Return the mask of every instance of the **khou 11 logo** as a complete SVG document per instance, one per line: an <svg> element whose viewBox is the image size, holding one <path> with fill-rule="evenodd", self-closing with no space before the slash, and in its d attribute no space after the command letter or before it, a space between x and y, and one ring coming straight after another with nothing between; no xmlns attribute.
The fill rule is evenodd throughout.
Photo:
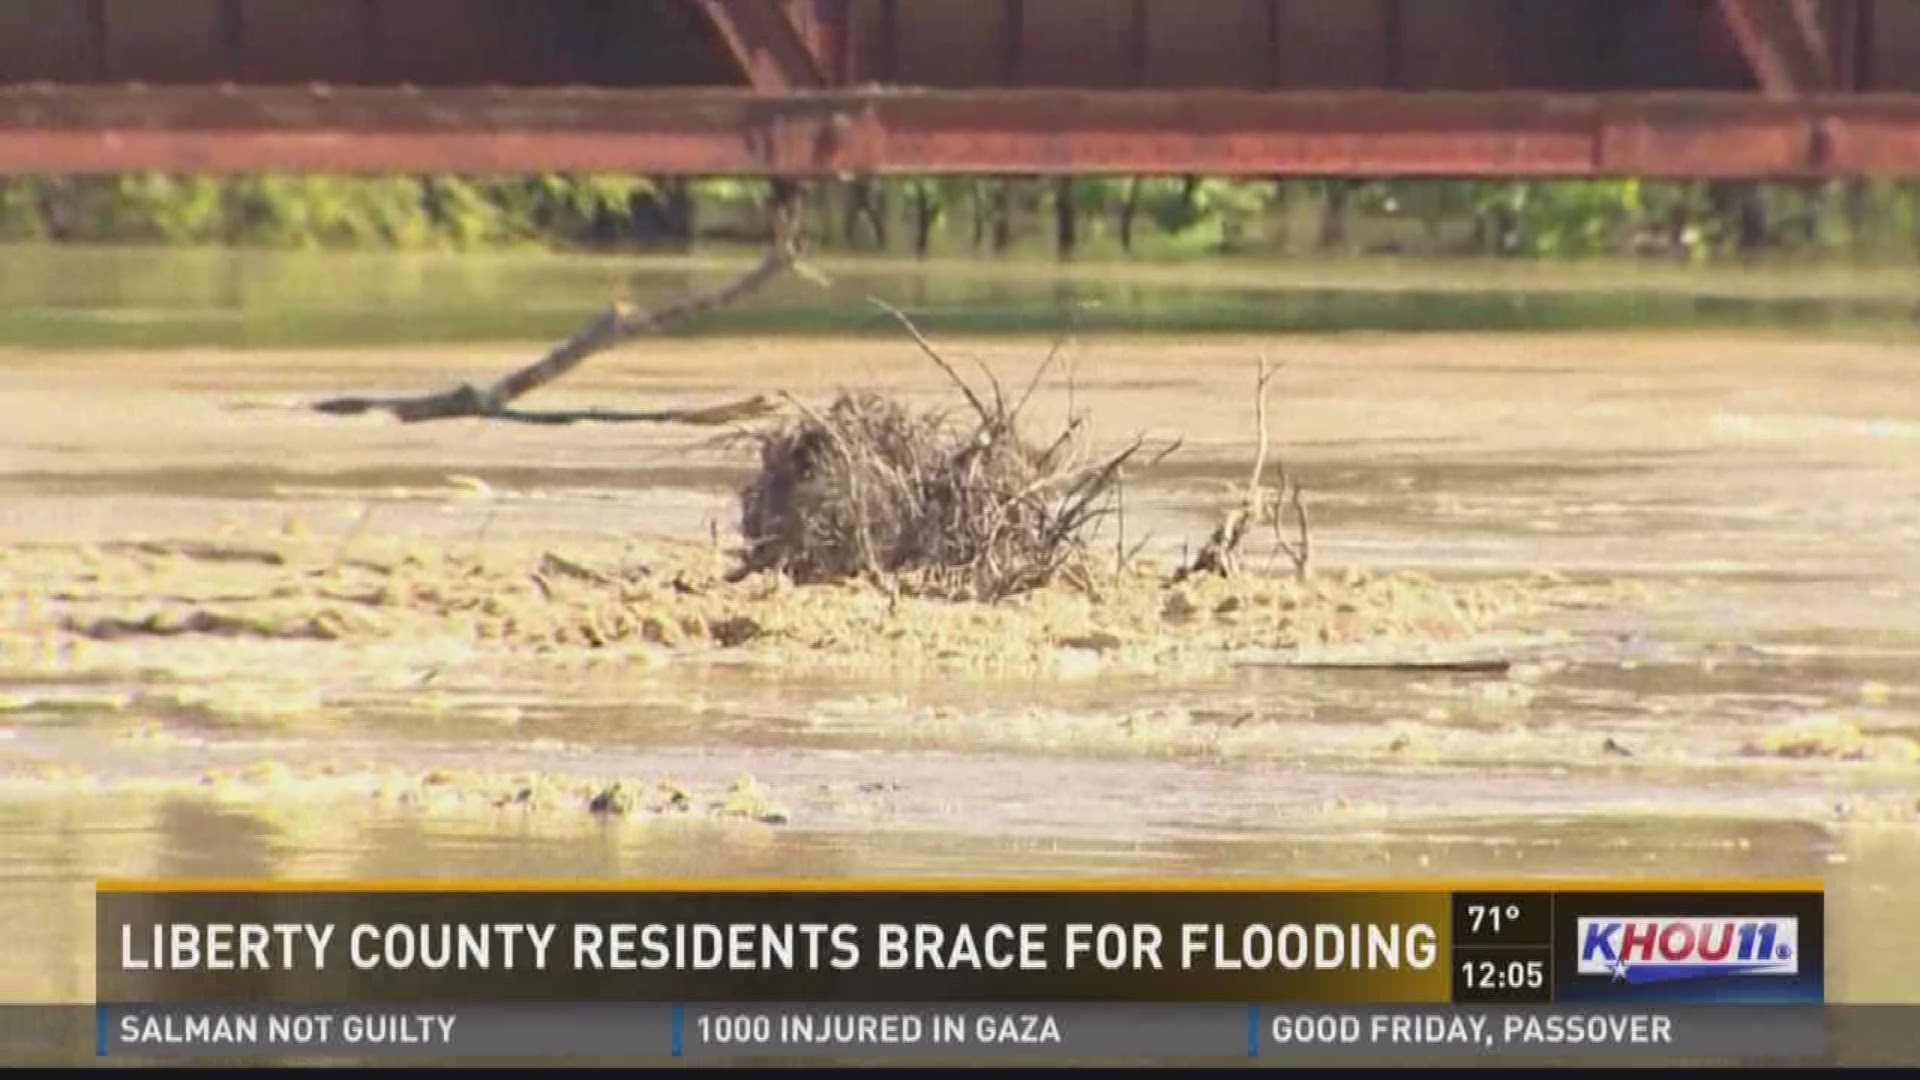
<svg viewBox="0 0 1920 1080"><path fill-rule="evenodd" d="M1793 917L1579 917L1577 924L1578 956L1577 975L1605 975L1617 982L1642 984L1724 976L1790 976L1798 973L1798 919Z"/></svg>

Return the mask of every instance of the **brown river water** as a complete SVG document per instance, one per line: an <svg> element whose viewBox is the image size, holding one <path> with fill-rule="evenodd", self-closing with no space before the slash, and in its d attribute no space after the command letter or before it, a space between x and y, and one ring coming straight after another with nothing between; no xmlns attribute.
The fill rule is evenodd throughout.
<svg viewBox="0 0 1920 1080"><path fill-rule="evenodd" d="M221 724L140 704L153 675L133 666L78 679L0 656L0 694L39 705L0 711L0 928L10 940L0 1002L91 999L92 881L105 876L511 877L1033 875L1345 877L1813 877L1828 884L1831 997L1847 1001L1920 1001L1908 959L1920 945L1920 759L1920 706L1920 381L1911 344L1744 333L1742 332L1089 336L1077 343L1074 393L1109 443L1141 431L1186 436L1186 448L1130 488L1128 529L1169 551L1201 538L1252 456L1251 389L1257 356L1281 360L1274 433L1313 508L1318 566L1420 569L1442 578L1542 572L1637 587L1641 601L1556 613L1528 639L1529 669L1506 675L1246 669L1194 679L1173 673L1090 679L810 674L699 662L555 677L535 664L469 673L431 712L394 704L332 711L324 722ZM0 352L0 545L258 536L392 534L446 546L631 534L699 539L730 527L748 458L699 429L641 425L400 424L323 417L289 407L320 394L484 378L528 357L528 346ZM747 773L783 798L785 822L425 810L364 799L230 799L207 794L204 773L319 759L402 770L528 768L721 784ZM593 362L539 403L645 409L784 390L818 399L843 386L878 386L932 399L941 384L909 347L888 338L822 336L651 341ZM1047 342L998 337L948 342L1022 383ZM236 645L202 680L251 678L304 654ZM1221 717L1255 717L1228 740L1187 737ZM1766 740L1782 729L1829 733L1800 747ZM1120 739L1146 716L1165 738ZM1429 748L1408 761L1402 735Z"/></svg>

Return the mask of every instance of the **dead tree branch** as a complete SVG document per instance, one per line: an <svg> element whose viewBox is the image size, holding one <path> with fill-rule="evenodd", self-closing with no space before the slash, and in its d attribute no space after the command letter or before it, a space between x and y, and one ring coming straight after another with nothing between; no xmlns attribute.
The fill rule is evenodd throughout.
<svg viewBox="0 0 1920 1080"><path fill-rule="evenodd" d="M773 241L759 264L740 277L719 288L682 297L648 310L617 301L537 360L484 387L466 384L438 393L392 397L337 397L313 404L315 410L340 416L383 410L406 422L480 417L536 423L564 424L580 421L618 422L649 421L724 423L764 413L771 402L751 399L708 409L682 411L525 413L508 408L513 401L568 374L591 356L637 336L669 330L744 299L792 270L815 282L820 276L802 263L800 201L793 186L781 184L768 206Z"/></svg>
<svg viewBox="0 0 1920 1080"><path fill-rule="evenodd" d="M1285 555L1293 566L1296 577L1304 580L1310 572L1312 548L1310 519L1302 498L1303 489L1287 475L1283 489L1275 492L1269 507L1269 518L1274 534L1275 542L1274 551ZM1296 538L1290 543L1285 539L1285 515L1290 508L1296 528Z"/></svg>
<svg viewBox="0 0 1920 1080"><path fill-rule="evenodd" d="M1271 447L1267 404L1270 385L1279 368L1262 357L1258 365L1255 402L1257 447L1242 502L1226 512L1200 551L1174 574L1175 583L1205 572L1229 578L1239 572L1238 550L1250 529L1265 521L1274 529L1276 551L1286 554L1299 577L1307 575L1311 550L1310 528L1300 489L1282 464L1277 462L1278 486L1271 489L1262 484ZM1284 535L1284 521L1290 508L1297 528L1297 539L1289 544Z"/></svg>
<svg viewBox="0 0 1920 1080"><path fill-rule="evenodd" d="M919 348L949 379L960 391L985 424L993 424L995 417L970 385L938 350L934 348L908 316L896 307L876 297L869 297L869 302L891 315L903 328Z"/></svg>

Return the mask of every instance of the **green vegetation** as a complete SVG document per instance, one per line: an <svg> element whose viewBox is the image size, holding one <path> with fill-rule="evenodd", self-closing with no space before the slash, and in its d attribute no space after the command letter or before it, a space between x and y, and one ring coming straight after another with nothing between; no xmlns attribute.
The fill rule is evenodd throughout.
<svg viewBox="0 0 1920 1080"><path fill-rule="evenodd" d="M1907 268L1920 253L1920 183L1743 184L1653 181L1254 181L1213 178L906 178L813 182L807 223L832 289L792 280L702 323L697 333L889 332L888 322L861 299L883 294L937 333L1137 332L1725 328L1911 335L1917 325ZM364 344L555 338L614 296L653 304L732 277L763 241L765 182L593 176L366 178L260 176L228 179L129 175L0 179L0 345L51 347Z"/></svg>
<svg viewBox="0 0 1920 1080"><path fill-rule="evenodd" d="M913 178L823 180L809 186L814 244L830 250L928 255L1034 253L1161 258L1206 254L1392 254L1553 258L1652 256L1697 261L1761 255L1823 256L1905 261L1920 253L1920 183L1884 181L1761 183L1625 180L1234 180L1206 177L1037 179ZM432 177L357 178L262 176L228 179L150 175L0 179L0 239L282 247L367 247L409 250L528 246L603 249L681 247L712 240L751 240L759 230L760 181L557 175L500 178Z"/></svg>

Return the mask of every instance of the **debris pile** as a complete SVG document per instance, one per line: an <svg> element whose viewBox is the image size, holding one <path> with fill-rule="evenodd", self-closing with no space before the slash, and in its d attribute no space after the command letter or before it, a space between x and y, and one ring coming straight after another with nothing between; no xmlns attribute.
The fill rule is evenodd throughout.
<svg viewBox="0 0 1920 1080"><path fill-rule="evenodd" d="M996 600L1085 575L1096 525L1116 512L1123 468L1146 450L1144 437L1101 457L1087 455L1082 422L1071 418L1053 440L1030 442L1020 430L1020 414L1054 357L1043 364L1024 394L1012 403L990 372L981 394L896 311L923 351L956 385L971 411L914 411L896 400L868 392L844 393L823 412L793 400L796 416L758 433L761 467L742 491L742 530L748 546L740 575L773 570L806 584L861 579L911 594L952 599Z"/></svg>

